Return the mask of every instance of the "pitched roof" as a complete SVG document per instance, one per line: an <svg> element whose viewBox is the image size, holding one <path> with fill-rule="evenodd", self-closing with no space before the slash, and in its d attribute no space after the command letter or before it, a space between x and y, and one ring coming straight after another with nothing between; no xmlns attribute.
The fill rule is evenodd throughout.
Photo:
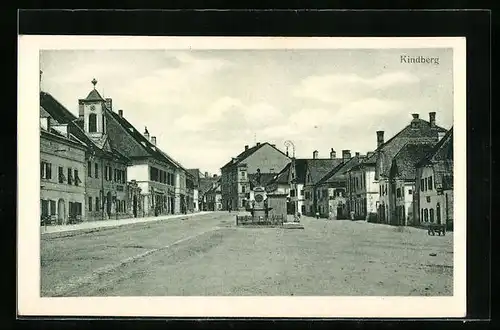
<svg viewBox="0 0 500 330"><path fill-rule="evenodd" d="M393 159L392 164L390 171L390 176L393 178L397 178L405 180L415 180L416 170L415 164L425 155L430 152L433 148L433 144L418 144L408 143L395 155Z"/></svg>
<svg viewBox="0 0 500 330"><path fill-rule="evenodd" d="M199 169L187 169L187 172L193 177L193 181L196 187L197 186L199 185L200 176L200 172Z"/></svg>
<svg viewBox="0 0 500 330"><path fill-rule="evenodd" d="M337 158L331 159L307 159L307 170L310 174L312 183L314 185L320 180L329 172L340 164L342 163L342 158Z"/></svg>
<svg viewBox="0 0 500 330"><path fill-rule="evenodd" d="M214 182L218 182L219 181L219 177L213 178L214 177L211 177L207 178L200 178L199 185L199 196L203 196L202 195L207 193L212 187Z"/></svg>
<svg viewBox="0 0 500 330"><path fill-rule="evenodd" d="M41 127L40 132L41 136L42 136L50 138L55 138L64 143L70 143L76 146L78 146L85 149L87 148L87 144L77 138L72 134L70 132L69 137L62 134L60 132L53 128L49 128L49 130L42 128Z"/></svg>
<svg viewBox="0 0 500 330"><path fill-rule="evenodd" d="M378 160L380 160L389 165L382 168L380 173L378 167L376 170L376 178L380 175L389 176L390 166L392 160L396 153L407 143L418 143L427 144L431 143L435 144L438 133L447 132L447 130L437 125L431 127L429 122L418 118L412 120L410 124L405 127L390 139L377 148L373 157Z"/></svg>
<svg viewBox="0 0 500 330"><path fill-rule="evenodd" d="M175 166L183 169L186 171L180 164L159 148L153 144L147 139L129 122L123 117L121 117L116 113L108 109L108 112L122 127L132 138L137 141L148 154L157 159L161 161L165 161ZM135 158L134 156L130 158Z"/></svg>
<svg viewBox="0 0 500 330"><path fill-rule="evenodd" d="M93 151L97 151L107 157L112 158L123 163L129 163L131 159L116 151L116 149L112 148L112 153L105 150L86 134L82 128L76 123L78 118L68 110L51 95L48 93L40 92L40 102L41 106L53 119L59 123L68 125L68 129L73 136L84 143Z"/></svg>
<svg viewBox="0 0 500 330"><path fill-rule="evenodd" d="M317 185L326 184L338 184L345 185L346 177L346 173L353 167L359 164L365 157L360 156L356 156L351 158L346 162L342 162L337 166L330 171L319 181L318 181Z"/></svg>
<svg viewBox="0 0 500 330"><path fill-rule="evenodd" d="M303 184L305 184L306 178L307 167L308 161L310 159L295 159L295 167L296 183Z"/></svg>
<svg viewBox="0 0 500 330"><path fill-rule="evenodd" d="M265 186L269 184L269 182L277 175L274 173L261 173L260 175L261 177L260 186L257 182L257 173L253 173L255 174L249 174L248 177L250 184L250 188L253 189L254 187L261 186Z"/></svg>
<svg viewBox="0 0 500 330"><path fill-rule="evenodd" d="M101 96L96 89L93 89L88 95L85 99L87 101L105 101Z"/></svg>
<svg viewBox="0 0 500 330"><path fill-rule="evenodd" d="M444 157L446 158L453 159L453 126L443 137L432 149L429 153L424 156L418 163L417 166L420 166L432 163L438 161L438 158ZM440 151L447 148L446 152L440 157Z"/></svg>
<svg viewBox="0 0 500 330"><path fill-rule="evenodd" d="M438 143L432 148L430 152L419 161L416 166L419 167L427 165L432 165L433 167L435 176L434 180L436 188L449 189L453 189L453 126Z"/></svg>
<svg viewBox="0 0 500 330"><path fill-rule="evenodd" d="M226 163L221 169L223 169L232 165L238 164L247 158L266 145L270 146L279 152L288 157L287 155L286 155L280 150L273 145L267 142L263 143L257 144L256 145L252 147L245 150L235 157L234 156L235 161L233 163L233 159Z"/></svg>
<svg viewBox="0 0 500 330"><path fill-rule="evenodd" d="M288 184L289 182L289 177L292 163L290 162L277 174L276 174L274 178L267 183L269 184L273 183L280 184Z"/></svg>

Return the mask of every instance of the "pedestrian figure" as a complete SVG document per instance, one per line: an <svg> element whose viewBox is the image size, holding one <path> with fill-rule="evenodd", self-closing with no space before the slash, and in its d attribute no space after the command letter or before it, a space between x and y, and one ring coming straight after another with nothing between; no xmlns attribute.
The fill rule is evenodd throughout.
<svg viewBox="0 0 500 330"><path fill-rule="evenodd" d="M354 213L356 212L352 211L350 213L351 220L354 220Z"/></svg>
<svg viewBox="0 0 500 330"><path fill-rule="evenodd" d="M318 210L315 215L316 215L316 219L319 219L320 214L319 214Z"/></svg>

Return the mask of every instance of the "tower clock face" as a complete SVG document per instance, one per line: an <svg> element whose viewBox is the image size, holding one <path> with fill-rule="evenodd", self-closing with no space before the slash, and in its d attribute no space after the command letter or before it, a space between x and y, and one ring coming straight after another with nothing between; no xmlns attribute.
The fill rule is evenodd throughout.
<svg viewBox="0 0 500 330"><path fill-rule="evenodd" d="M91 105L90 108L91 111L95 111L95 105Z"/></svg>

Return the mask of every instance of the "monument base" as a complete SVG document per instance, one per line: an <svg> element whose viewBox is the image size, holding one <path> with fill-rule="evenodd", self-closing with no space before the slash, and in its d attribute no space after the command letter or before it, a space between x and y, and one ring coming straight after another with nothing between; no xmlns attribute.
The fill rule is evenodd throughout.
<svg viewBox="0 0 500 330"><path fill-rule="evenodd" d="M295 222L284 222L283 224L283 228L286 229L305 229L305 228L301 223Z"/></svg>

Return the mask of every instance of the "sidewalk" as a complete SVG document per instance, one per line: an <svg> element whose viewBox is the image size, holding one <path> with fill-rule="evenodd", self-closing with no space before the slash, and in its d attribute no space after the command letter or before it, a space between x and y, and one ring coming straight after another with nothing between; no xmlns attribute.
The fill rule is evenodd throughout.
<svg viewBox="0 0 500 330"><path fill-rule="evenodd" d="M97 221L81 222L83 223L68 225L59 225L41 226L41 234L59 233L79 231L82 230L90 230L94 229L112 227L116 227L124 225L148 222L184 218L190 217L198 215L202 215L211 213L212 212L203 211L201 212L185 214L167 215L154 217L132 218L127 218L115 220L114 219Z"/></svg>

